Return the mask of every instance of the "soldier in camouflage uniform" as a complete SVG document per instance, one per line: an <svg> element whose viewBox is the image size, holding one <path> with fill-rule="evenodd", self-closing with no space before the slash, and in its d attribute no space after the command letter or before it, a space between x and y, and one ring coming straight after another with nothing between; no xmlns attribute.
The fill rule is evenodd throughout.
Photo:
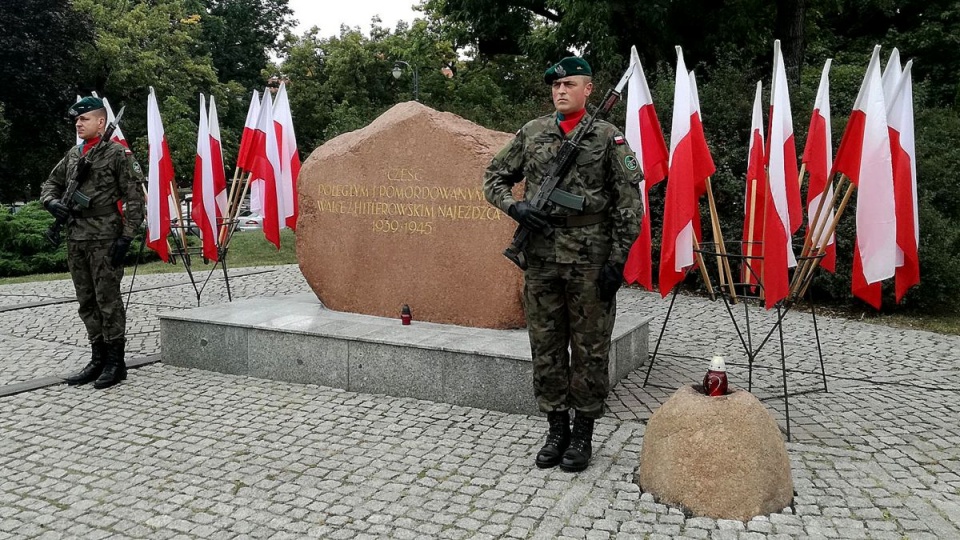
<svg viewBox="0 0 960 540"><path fill-rule="evenodd" d="M42 185L41 200L44 207L56 217L67 219L67 260L79 302L79 315L85 325L92 347L91 361L80 372L65 379L69 385L93 383L95 388L107 388L126 378L126 367L124 359L125 331L125 314L120 285L123 274L123 262L132 240L144 217L144 200L141 189L142 174L130 151L118 143L110 141L95 147L106 127L107 116L102 100L88 96L72 106L68 113L76 119L77 135L85 142L70 149ZM81 156L91 162L89 174L77 190L91 199L88 208L80 209L61 199L70 180L75 176ZM120 213L118 205L122 201L125 205L124 215Z"/></svg>
<svg viewBox="0 0 960 540"><path fill-rule="evenodd" d="M545 444L536 457L536 465L542 469L558 465L565 471L581 471L589 465L594 419L601 417L609 390L608 357L616 310L615 297L623 279L622 272L630 248L638 235L642 212L638 188L641 177L637 160L614 125L597 120L582 140L573 166L557 187L586 200L582 211L551 203L541 212L528 203L538 190L540 182L564 140L586 126L585 102L593 89L590 66L581 58L567 57L547 70L544 80L551 85L556 113L535 119L522 127L513 141L497 154L484 175L485 198L532 232L525 254L529 265L524 274L523 301L533 359L534 391L540 410L547 413L549 428ZM524 200L516 201L510 188L526 178ZM574 410L573 430L570 426L570 409Z"/></svg>

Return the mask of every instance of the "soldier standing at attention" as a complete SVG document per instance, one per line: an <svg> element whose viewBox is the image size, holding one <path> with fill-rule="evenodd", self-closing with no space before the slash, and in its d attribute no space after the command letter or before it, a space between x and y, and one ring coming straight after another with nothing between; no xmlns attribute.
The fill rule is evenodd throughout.
<svg viewBox="0 0 960 540"><path fill-rule="evenodd" d="M591 458L594 420L602 416L609 389L608 358L616 311L615 296L623 280L622 273L629 250L638 235L642 211L638 188L640 180L639 164L620 132L612 125L598 119L582 139L573 166L557 186L569 195L582 196L586 202L580 211L550 202L542 212L527 202L535 196L542 179L565 138L572 138L577 130L587 127L585 104L593 89L591 68L583 58L567 57L545 71L545 82L551 85L555 113L531 121L521 128L513 141L495 156L483 177L485 198L533 233L524 251L529 266L524 272L523 301L532 353L534 393L541 411L546 412L549 426L545 444L535 458L539 469L557 466L566 471L583 471ZM510 188L526 178L525 200L515 201ZM570 409L574 411L572 431L570 424Z"/></svg>
<svg viewBox="0 0 960 540"><path fill-rule="evenodd" d="M131 242L144 217L144 201L140 185L142 174L130 151L118 143L110 141L96 148L106 127L107 115L102 99L86 96L67 111L75 121L77 135L84 143L70 149L42 185L40 200L44 207L57 218L68 219L67 260L79 303L79 315L85 325L92 348L91 360L80 372L65 378L69 385L79 385L93 381L95 389L107 388L126 378L126 367L124 359L125 331L125 314L120 285L123 274L123 263ZM81 156L91 163L91 169L76 191L90 198L89 207L72 209L61 199L69 183L75 176ZM125 214L121 215L117 201L125 202Z"/></svg>

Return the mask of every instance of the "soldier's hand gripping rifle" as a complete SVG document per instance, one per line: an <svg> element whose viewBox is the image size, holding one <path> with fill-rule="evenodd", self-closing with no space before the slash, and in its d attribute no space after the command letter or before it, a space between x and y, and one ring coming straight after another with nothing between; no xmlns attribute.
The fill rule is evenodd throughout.
<svg viewBox="0 0 960 540"><path fill-rule="evenodd" d="M110 143L113 134L119 124L124 112L123 106L113 121L107 126L98 143L85 155L81 157L77 165L75 174L68 184L60 200L70 211L79 208L84 209L90 206L90 198L77 190L89 175L92 164L90 159ZM58 216L45 233L45 237L56 247L61 243L61 232L70 217L68 216L62 218Z"/></svg>
<svg viewBox="0 0 960 540"><path fill-rule="evenodd" d="M586 125L579 129L573 138L564 140L556 156L541 180L539 190L528 203L538 210L544 210L548 202L562 202L564 206L580 210L584 207L584 197L557 190L558 185L570 170L579 149L579 145L584 135L590 131L596 120L605 118L620 99L622 90L627 83L633 70L632 65L623 76L615 88L608 90L600 105L590 117ZM502 254L522 269L526 269L528 265L524 251L530 237L531 231L520 224L514 234L512 242ZM553 231L548 225L543 231L548 237Z"/></svg>

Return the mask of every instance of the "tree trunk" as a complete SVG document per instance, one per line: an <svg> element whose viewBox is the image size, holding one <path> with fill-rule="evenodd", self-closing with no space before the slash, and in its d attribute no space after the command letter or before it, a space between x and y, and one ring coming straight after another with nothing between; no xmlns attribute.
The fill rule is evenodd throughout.
<svg viewBox="0 0 960 540"><path fill-rule="evenodd" d="M777 12L775 32L775 38L781 39L781 49L788 79L797 85L800 81L800 68L802 63L805 46L804 39L806 0L777 0Z"/></svg>

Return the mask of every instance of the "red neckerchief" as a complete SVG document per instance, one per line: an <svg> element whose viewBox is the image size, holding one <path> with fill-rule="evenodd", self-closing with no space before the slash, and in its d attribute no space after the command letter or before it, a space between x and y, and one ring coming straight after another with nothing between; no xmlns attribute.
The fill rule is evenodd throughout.
<svg viewBox="0 0 960 540"><path fill-rule="evenodd" d="M558 114L559 125L565 135L569 134L577 125L583 117L585 115L586 109L582 109L579 111L568 115Z"/></svg>
<svg viewBox="0 0 960 540"><path fill-rule="evenodd" d="M101 137L94 137L96 138L84 142L82 149L82 155L84 155L91 149L100 141Z"/></svg>

